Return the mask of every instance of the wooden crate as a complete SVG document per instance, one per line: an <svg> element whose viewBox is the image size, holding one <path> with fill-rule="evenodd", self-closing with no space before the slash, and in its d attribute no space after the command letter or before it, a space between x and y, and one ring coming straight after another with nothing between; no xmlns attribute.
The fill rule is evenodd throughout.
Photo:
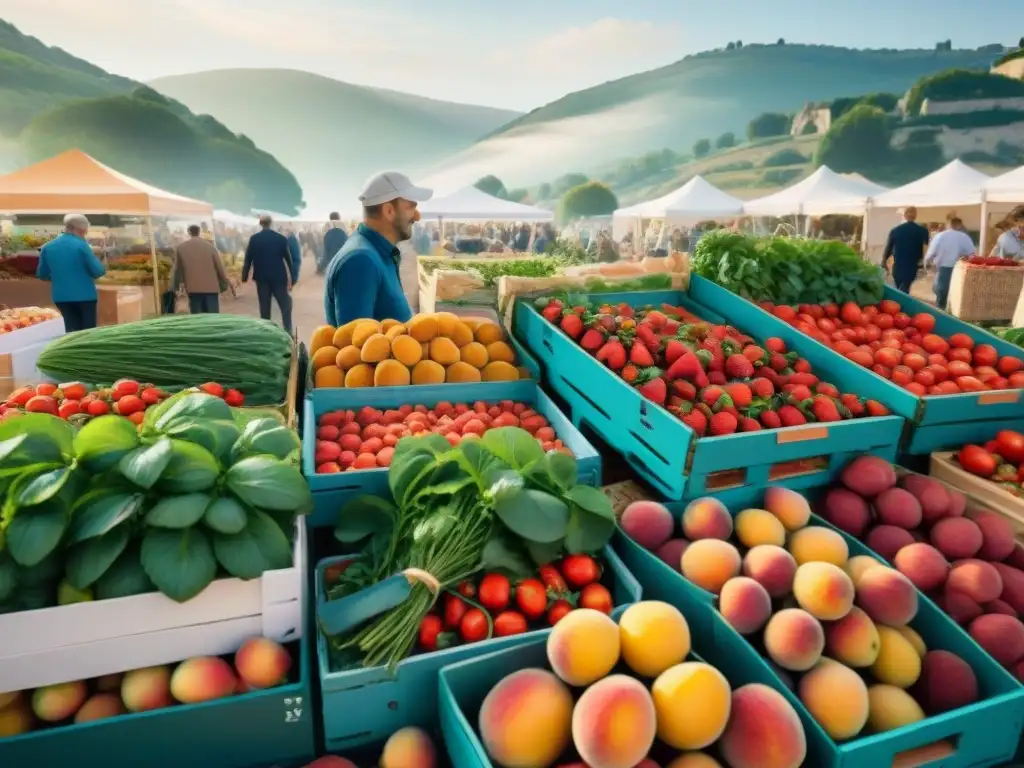
<svg viewBox="0 0 1024 768"><path fill-rule="evenodd" d="M1011 523L1018 541L1024 542L1024 499L1015 496L1002 488L998 484L965 471L954 460L955 452L934 452L930 456L930 475L967 494L985 507L1004 516Z"/></svg>

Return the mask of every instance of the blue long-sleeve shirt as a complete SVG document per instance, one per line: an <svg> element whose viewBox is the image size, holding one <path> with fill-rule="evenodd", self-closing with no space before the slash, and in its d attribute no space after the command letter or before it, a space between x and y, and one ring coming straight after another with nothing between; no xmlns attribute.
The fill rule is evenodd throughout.
<svg viewBox="0 0 1024 768"><path fill-rule="evenodd" d="M298 282L301 265L302 253L301 246L295 233L291 233L287 235L288 244L288 248L292 263L292 272L293 282Z"/></svg>
<svg viewBox="0 0 1024 768"><path fill-rule="evenodd" d="M86 240L77 235L65 232L42 247L37 270L37 278L51 282L52 299L55 303L97 301L98 296L94 281L105 274L106 270L101 262L95 255Z"/></svg>
<svg viewBox="0 0 1024 768"><path fill-rule="evenodd" d="M325 282L325 314L327 323L336 327L358 318L391 319L405 322L413 315L402 287L399 269L401 254L397 247L380 234L362 223L331 262L327 270Z"/></svg>

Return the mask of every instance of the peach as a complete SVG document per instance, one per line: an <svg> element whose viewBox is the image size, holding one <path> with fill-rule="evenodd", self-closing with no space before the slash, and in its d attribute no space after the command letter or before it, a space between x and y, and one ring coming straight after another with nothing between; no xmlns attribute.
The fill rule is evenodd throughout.
<svg viewBox="0 0 1024 768"><path fill-rule="evenodd" d="M965 595L970 598L976 603L985 603L999 598L1003 590L1003 583L999 571L990 563L977 559L966 559L955 562L950 572L946 586L946 592L957 592Z"/></svg>
<svg viewBox="0 0 1024 768"><path fill-rule="evenodd" d="M878 629L872 620L863 610L854 606L847 615L839 620L825 627L826 645L826 652L836 660L851 667L870 667L877 659L880 647L880 641Z"/></svg>
<svg viewBox="0 0 1024 768"><path fill-rule="evenodd" d="M291 656L286 648L272 639L261 637L247 639L235 654L234 664L239 676L250 689L270 688L285 682L292 663Z"/></svg>
<svg viewBox="0 0 1024 768"><path fill-rule="evenodd" d="M923 660L928 652L926 645L922 637L915 630L908 626L896 627L896 630L908 641Z"/></svg>
<svg viewBox="0 0 1024 768"><path fill-rule="evenodd" d="M862 576L856 587L856 602L875 622L895 627L907 624L916 616L918 608L918 597L916 589L907 578L897 571L889 568L880 568L867 570Z"/></svg>
<svg viewBox="0 0 1024 768"><path fill-rule="evenodd" d="M801 678L798 689L798 696L811 715L834 740L841 741L853 738L860 733L867 721L869 708L867 687L861 677L847 666L829 659L822 659L816 666Z"/></svg>
<svg viewBox="0 0 1024 768"><path fill-rule="evenodd" d="M678 756L671 762L667 764L666 768L722 768L721 764L711 756L701 752L689 752Z"/></svg>
<svg viewBox="0 0 1024 768"><path fill-rule="evenodd" d="M766 489L764 499L764 508L780 520L788 532L796 531L807 525L811 515L810 505L805 497L797 491L779 486L771 486Z"/></svg>
<svg viewBox="0 0 1024 768"><path fill-rule="evenodd" d="M838 620L847 615L852 607L855 595L855 588L849 576L838 566L824 562L810 562L799 566L794 579L793 594L801 608L820 620Z"/></svg>
<svg viewBox="0 0 1024 768"><path fill-rule="evenodd" d="M916 497L907 490L900 488L889 488L878 495L874 500L873 505L881 523L896 526L910 531L920 525L922 518L922 511L921 506Z"/></svg>
<svg viewBox="0 0 1024 768"><path fill-rule="evenodd" d="M795 532L791 535L788 548L798 565L810 562L827 562L843 568L848 559L849 553L847 543L839 533L823 526L810 526Z"/></svg>
<svg viewBox="0 0 1024 768"><path fill-rule="evenodd" d="M384 746L379 763L379 768L435 768L437 761L435 747L429 735L421 729L416 727L406 727L397 731L389 737Z"/></svg>
<svg viewBox="0 0 1024 768"><path fill-rule="evenodd" d="M894 564L897 570L907 577L917 588L923 591L929 591L944 585L950 570L950 565L944 556L933 546L923 543L913 543L900 549L894 559Z"/></svg>
<svg viewBox="0 0 1024 768"><path fill-rule="evenodd" d="M668 509L663 505L654 501L641 500L633 502L627 506L621 515L619 523L624 532L638 544L648 550L654 551L671 538L675 527L675 521Z"/></svg>
<svg viewBox="0 0 1024 768"><path fill-rule="evenodd" d="M984 613L997 613L1015 617L1018 616L1017 612L1007 603L1000 599L997 599L983 604L981 607Z"/></svg>
<svg viewBox="0 0 1024 768"><path fill-rule="evenodd" d="M354 763L347 759L334 755L325 755L304 766L303 768L359 768Z"/></svg>
<svg viewBox="0 0 1024 768"><path fill-rule="evenodd" d="M937 600L939 607L957 623L963 626L968 624L983 613L981 606L969 597L961 592L945 590Z"/></svg>
<svg viewBox="0 0 1024 768"><path fill-rule="evenodd" d="M1024 658L1024 625L1017 618L999 614L989 614L980 616L972 621L968 629L971 636L978 644L1002 665L1009 667Z"/></svg>
<svg viewBox="0 0 1024 768"><path fill-rule="evenodd" d="M729 539L733 532L733 520L726 507L719 500L709 497L703 497L691 501L686 507L682 516L682 529L685 537L691 541L707 538L725 540Z"/></svg>
<svg viewBox="0 0 1024 768"><path fill-rule="evenodd" d="M822 516L831 524L857 538L861 537L869 525L871 518L869 505L861 496L845 488L837 487L830 490L824 498Z"/></svg>
<svg viewBox="0 0 1024 768"><path fill-rule="evenodd" d="M696 585L717 595L725 582L739 574L741 563L739 551L729 542L711 538L693 541L683 554L681 560L681 571L684 576Z"/></svg>
<svg viewBox="0 0 1024 768"><path fill-rule="evenodd" d="M820 622L804 610L789 607L780 611L772 616L765 628L763 641L765 649L770 659L783 668L792 671L806 671L818 663L824 648L824 632Z"/></svg>
<svg viewBox="0 0 1024 768"><path fill-rule="evenodd" d="M841 481L846 487L864 497L873 497L894 486L897 480L895 472L890 463L878 457L872 456L861 456L845 467L840 477Z"/></svg>
<svg viewBox="0 0 1024 768"><path fill-rule="evenodd" d="M32 695L32 709L38 718L46 722L58 722L72 717L84 703L88 695L88 690L84 681L73 681L36 688Z"/></svg>
<svg viewBox="0 0 1024 768"><path fill-rule="evenodd" d="M33 724L33 716L28 700L20 697L0 709L0 738L12 737L31 731Z"/></svg>
<svg viewBox="0 0 1024 768"><path fill-rule="evenodd" d="M142 712L169 706L174 703L170 691L170 671L165 665L133 670L124 674L121 686L121 697L127 710L131 712Z"/></svg>
<svg viewBox="0 0 1024 768"><path fill-rule="evenodd" d="M912 692L928 714L937 714L955 709L975 702L979 699L977 678L971 667L961 658L955 654L942 650L935 650L926 654L922 664L921 675Z"/></svg>
<svg viewBox="0 0 1024 768"><path fill-rule="evenodd" d="M734 521L736 538L746 547L750 548L760 545L770 545L781 546L785 544L786 534L786 529L779 519L766 510L753 508L743 510L737 515Z"/></svg>
<svg viewBox="0 0 1024 768"><path fill-rule="evenodd" d="M940 552L950 559L960 559L974 557L981 548L983 541L981 530L974 521L961 517L951 517L940 520L934 525L929 534L929 540Z"/></svg>
<svg viewBox="0 0 1024 768"><path fill-rule="evenodd" d="M545 670L530 668L512 673L496 684L485 697L479 712L479 732L487 753L496 764L507 766L536 766L553 764L570 742L573 713L573 700L569 689L553 674Z"/></svg>
<svg viewBox="0 0 1024 768"><path fill-rule="evenodd" d="M856 586L862 574L868 569L880 567L886 567L875 558L869 555L859 555L853 557L849 560L844 568L845 572L849 575L855 587Z"/></svg>
<svg viewBox="0 0 1024 768"><path fill-rule="evenodd" d="M947 513L947 517L964 517L967 505L967 498L965 494L952 488L945 487L950 499L950 505Z"/></svg>
<svg viewBox="0 0 1024 768"><path fill-rule="evenodd" d="M187 660L178 665L171 677L170 689L173 697L181 703L190 704L222 698L234 694L238 682L234 672L229 664L219 657L196 657Z"/></svg>
<svg viewBox="0 0 1024 768"><path fill-rule="evenodd" d="M994 512L980 510L968 513L968 518L974 521L982 532L982 545L977 554L979 558L995 562L1004 560L1013 552L1015 545L1014 533L1010 523L1002 516Z"/></svg>
<svg viewBox="0 0 1024 768"><path fill-rule="evenodd" d="M720 737L728 722L731 708L731 689L727 680L719 670L703 662L686 662L669 668L656 679L652 687L652 693L657 719L657 737L671 747L681 750L696 750L709 746Z"/></svg>
<svg viewBox="0 0 1024 768"><path fill-rule="evenodd" d="M571 686L586 686L607 675L618 662L620 655L620 628L608 615L594 609L580 609L567 613L552 629L546 645L548 659L554 673Z"/></svg>
<svg viewBox="0 0 1024 768"><path fill-rule="evenodd" d="M1004 560L1005 564L1017 569L1024 569L1024 544L1016 541L1014 548L1009 557Z"/></svg>
<svg viewBox="0 0 1024 768"><path fill-rule="evenodd" d="M618 628L623 662L635 673L647 678L655 678L667 669L683 661L691 651L691 640L689 626L683 614L676 608L668 603L647 600L631 605L620 617ZM591 642L589 638L584 638L587 643Z"/></svg>
<svg viewBox="0 0 1024 768"><path fill-rule="evenodd" d="M869 686L868 693L869 706L868 725L873 732L879 733L895 729L924 720L925 714L920 705L904 690L895 686L883 684Z"/></svg>
<svg viewBox="0 0 1024 768"><path fill-rule="evenodd" d="M879 682L903 688L907 688L915 683L920 675L922 660L914 646L896 629L886 626L877 626L880 642L879 653L871 669L873 675Z"/></svg>
<svg viewBox="0 0 1024 768"><path fill-rule="evenodd" d="M796 711L781 694L765 685L755 683L742 686L733 692L730 720L719 742L719 750L726 764L734 768L796 768L802 765L806 756L806 736Z"/></svg>
<svg viewBox="0 0 1024 768"><path fill-rule="evenodd" d="M867 547L886 560L891 562L900 549L916 542L914 537L905 529L890 525L876 525L869 530L864 540Z"/></svg>
<svg viewBox="0 0 1024 768"><path fill-rule="evenodd" d="M78 723L94 721L123 714L125 710L120 697L113 693L96 693L87 700L78 711L73 722Z"/></svg>
<svg viewBox="0 0 1024 768"><path fill-rule="evenodd" d="M763 586L772 598L780 598L790 594L797 567L796 562L790 553L781 547L770 545L762 545L750 549L743 558L742 571L744 575L752 578Z"/></svg>
<svg viewBox="0 0 1024 768"><path fill-rule="evenodd" d="M992 564L1000 575L1003 584L1003 588L1000 599L1008 604L1019 614L1024 614L1024 572L1015 567L1002 563Z"/></svg>
<svg viewBox="0 0 1024 768"><path fill-rule="evenodd" d="M595 683L585 690L577 702L572 715L572 733L573 741L582 760L592 768L631 768L646 757L654 742L658 723L654 702L646 687L636 679L623 675L612 675Z"/></svg>
<svg viewBox="0 0 1024 768"><path fill-rule="evenodd" d="M689 541L681 538L674 538L666 542L656 550L656 556L671 567L678 572L680 568L682 555L689 545Z"/></svg>
<svg viewBox="0 0 1024 768"><path fill-rule="evenodd" d="M951 504L950 496L943 484L932 478L916 474L907 474L901 480L900 485L909 492L918 500L922 511L922 518L925 523L932 523L944 517L948 514Z"/></svg>
<svg viewBox="0 0 1024 768"><path fill-rule="evenodd" d="M758 631L768 620L772 611L771 598L765 588L752 578L740 576L730 579L722 588L718 603L719 610L725 620L740 634L747 635Z"/></svg>

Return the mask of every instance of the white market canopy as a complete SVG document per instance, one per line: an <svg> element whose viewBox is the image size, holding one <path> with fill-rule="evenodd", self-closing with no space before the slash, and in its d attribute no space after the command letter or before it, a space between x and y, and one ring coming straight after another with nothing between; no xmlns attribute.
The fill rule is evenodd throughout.
<svg viewBox="0 0 1024 768"><path fill-rule="evenodd" d="M984 188L987 201L997 203L1024 203L1024 166L1017 169L990 179L985 183Z"/></svg>
<svg viewBox="0 0 1024 768"><path fill-rule="evenodd" d="M867 201L874 195L884 192L886 188L862 178L837 174L826 166L821 166L812 175L793 185L776 193L747 202L743 205L744 215L752 216L781 217L791 215L804 215L819 216L833 214L863 214L867 206Z"/></svg>
<svg viewBox="0 0 1024 768"><path fill-rule="evenodd" d="M485 193L473 186L467 186L448 195L434 198L418 205L419 210L423 218L438 218L457 221L516 221L529 222L552 221L554 216L552 211L524 204L501 199Z"/></svg>
<svg viewBox="0 0 1024 768"><path fill-rule="evenodd" d="M744 206L742 201L717 188L698 174L681 187L659 198L616 210L612 216L616 219L624 218L663 219L669 223L685 223L711 219L738 216L742 214Z"/></svg>
<svg viewBox="0 0 1024 768"><path fill-rule="evenodd" d="M881 194L875 195L872 199L872 208L904 208L912 206L919 208L950 208L979 205L982 201L982 191L991 178L987 175L968 166L958 158L934 172L913 182Z"/></svg>

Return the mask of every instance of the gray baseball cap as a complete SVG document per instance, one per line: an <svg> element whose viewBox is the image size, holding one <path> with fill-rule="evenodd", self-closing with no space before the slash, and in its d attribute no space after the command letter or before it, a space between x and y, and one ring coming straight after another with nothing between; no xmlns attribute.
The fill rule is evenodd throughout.
<svg viewBox="0 0 1024 768"><path fill-rule="evenodd" d="M424 202L431 199L433 191L427 188L415 186L407 176L394 170L375 174L364 185L358 199L364 207L373 206L400 199L404 199L416 202Z"/></svg>

